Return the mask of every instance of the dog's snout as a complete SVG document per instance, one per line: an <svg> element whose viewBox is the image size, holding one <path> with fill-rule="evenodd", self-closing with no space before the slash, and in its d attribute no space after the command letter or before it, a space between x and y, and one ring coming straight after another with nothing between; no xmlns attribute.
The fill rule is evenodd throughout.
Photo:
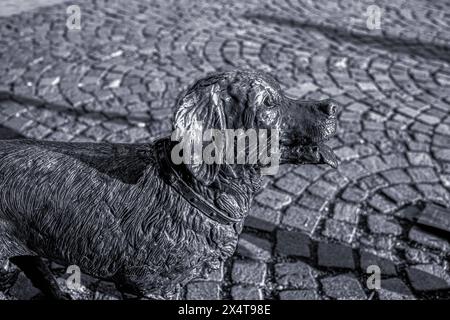
<svg viewBox="0 0 450 320"><path fill-rule="evenodd" d="M337 113L338 109L338 103L333 100L328 99L328 100L321 101L318 106L320 111L330 117L335 117Z"/></svg>

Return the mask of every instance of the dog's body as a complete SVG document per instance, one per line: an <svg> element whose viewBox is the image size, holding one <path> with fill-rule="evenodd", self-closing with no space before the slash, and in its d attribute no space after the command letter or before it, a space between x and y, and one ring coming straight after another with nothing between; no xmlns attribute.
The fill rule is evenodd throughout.
<svg viewBox="0 0 450 320"><path fill-rule="evenodd" d="M253 196L260 188L261 178L258 165L172 165L169 160L172 143L168 137L152 143L137 145L51 142L28 140L12 140L0 141L0 259L26 256L41 256L65 265L77 265L85 272L95 277L112 280L124 291L154 297L168 297L177 287L215 268L233 254L244 219L250 207ZM318 104L294 101L284 97L273 79L259 73L239 71L215 75L198 82L184 95L175 119L175 127L186 129L195 118L205 120L210 127L231 128L285 128L299 126L294 133L280 137L286 142L282 150L282 163L335 163L329 149L319 143L335 132L335 109L331 110L330 102ZM302 123L297 122L295 113L283 114L281 108L291 108L294 103L303 106ZM217 220L208 213L208 206L225 218ZM277 109L265 100L269 93L274 105L278 103L281 107ZM187 185L188 193L179 185ZM27 268L27 264L15 259L22 265Z"/></svg>
<svg viewBox="0 0 450 320"><path fill-rule="evenodd" d="M65 265L76 265L93 276L116 281L129 292L157 296L166 296L174 290L176 284L185 282L218 265L221 259L232 254L236 245L238 234L232 225L218 225L194 208L164 181L158 155L153 145L119 145L105 144L42 142L26 140L0 141L0 236L0 252L2 256L10 257L26 255L37 255L45 257ZM133 167L135 172L126 172Z"/></svg>

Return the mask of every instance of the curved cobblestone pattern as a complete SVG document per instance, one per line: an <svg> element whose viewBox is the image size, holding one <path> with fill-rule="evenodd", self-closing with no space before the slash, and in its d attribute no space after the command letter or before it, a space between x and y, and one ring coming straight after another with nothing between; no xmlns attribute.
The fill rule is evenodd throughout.
<svg viewBox="0 0 450 320"><path fill-rule="evenodd" d="M450 5L444 1L377 2L382 9L381 30L369 30L366 25L368 1L275 1L162 1L113 0L109 1L74 1L82 10L80 31L66 29L66 5L62 4L3 18L0 24L0 133L4 137L22 136L42 139L76 141L142 142L170 132L174 101L183 88L208 72L242 67L264 70L275 76L290 95L306 99L334 98L344 106L340 113L338 135L329 142L342 161L337 171L323 166L283 167L277 175L267 179L267 188L257 196L234 257L207 279L189 284L180 297L191 299L413 299L450 297L449 255L450 215ZM11 266L0 278L0 298L32 298L39 293ZM123 298L112 285L83 276L83 289L73 295L81 298ZM367 289L367 266L378 265L382 272L381 290ZM63 268L52 264L63 285Z"/></svg>

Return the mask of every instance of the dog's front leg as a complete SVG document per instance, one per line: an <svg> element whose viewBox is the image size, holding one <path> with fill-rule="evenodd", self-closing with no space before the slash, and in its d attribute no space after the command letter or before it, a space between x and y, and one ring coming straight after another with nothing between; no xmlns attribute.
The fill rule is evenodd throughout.
<svg viewBox="0 0 450 320"><path fill-rule="evenodd" d="M71 300L71 297L60 289L56 280L51 271L41 258L38 256L17 256L8 259L13 263L24 272L24 273L30 280L35 287L41 290L45 297L52 299L63 300Z"/></svg>

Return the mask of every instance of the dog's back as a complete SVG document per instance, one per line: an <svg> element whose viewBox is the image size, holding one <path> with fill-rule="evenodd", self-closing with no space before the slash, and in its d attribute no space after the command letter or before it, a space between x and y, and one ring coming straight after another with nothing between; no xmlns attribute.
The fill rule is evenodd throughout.
<svg viewBox="0 0 450 320"><path fill-rule="evenodd" d="M123 188L133 188L149 163L136 156L136 146L97 144L41 142L30 140L6 140L0 142L0 244L2 256L30 255L37 254L59 261L86 266L100 276L112 275L119 266L101 260L120 261L117 257L127 252L128 243L119 224L120 208L109 207L120 200ZM127 168L133 168L133 172L126 172Z"/></svg>

